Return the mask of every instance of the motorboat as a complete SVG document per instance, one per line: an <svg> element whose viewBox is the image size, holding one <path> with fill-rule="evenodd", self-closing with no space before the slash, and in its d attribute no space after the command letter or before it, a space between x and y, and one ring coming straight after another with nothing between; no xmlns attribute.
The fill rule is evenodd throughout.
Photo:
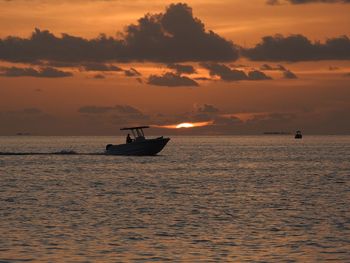
<svg viewBox="0 0 350 263"><path fill-rule="evenodd" d="M295 138L296 139L302 139L302 135L301 131L296 131Z"/></svg>
<svg viewBox="0 0 350 263"><path fill-rule="evenodd" d="M106 154L111 155L127 155L146 156L150 156L158 154L166 145L169 142L170 138L164 138L163 136L156 138L149 139L145 137L143 129L149 128L149 126L140 126L136 127L123 128L119 130L126 131L131 131L133 138L130 137L130 134L128 134L127 141L125 144L121 144L117 145L110 144L106 145Z"/></svg>

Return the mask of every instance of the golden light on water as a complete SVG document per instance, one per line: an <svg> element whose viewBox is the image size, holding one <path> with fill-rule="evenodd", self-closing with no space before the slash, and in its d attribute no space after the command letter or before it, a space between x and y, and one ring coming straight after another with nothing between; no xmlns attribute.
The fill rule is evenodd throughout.
<svg viewBox="0 0 350 263"><path fill-rule="evenodd" d="M208 126L213 124L213 121L208 121L204 122L186 122L178 124L169 125L165 125L161 126L157 125L156 127L160 128L173 129L190 128L194 128L199 127Z"/></svg>

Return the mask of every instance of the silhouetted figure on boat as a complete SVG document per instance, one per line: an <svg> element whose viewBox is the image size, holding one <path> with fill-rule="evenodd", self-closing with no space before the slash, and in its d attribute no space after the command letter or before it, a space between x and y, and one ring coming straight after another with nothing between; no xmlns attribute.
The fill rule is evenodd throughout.
<svg viewBox="0 0 350 263"><path fill-rule="evenodd" d="M295 138L296 139L302 139L302 135L301 131L296 131Z"/></svg>
<svg viewBox="0 0 350 263"><path fill-rule="evenodd" d="M127 134L126 143L132 143L133 140L132 139L130 136L130 134Z"/></svg>

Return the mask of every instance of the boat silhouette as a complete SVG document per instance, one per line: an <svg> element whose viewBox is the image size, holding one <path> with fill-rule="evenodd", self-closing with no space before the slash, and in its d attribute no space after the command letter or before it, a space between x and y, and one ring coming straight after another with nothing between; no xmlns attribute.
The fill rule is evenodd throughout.
<svg viewBox="0 0 350 263"><path fill-rule="evenodd" d="M295 138L296 139L302 139L302 135L301 131L296 131Z"/></svg>
<svg viewBox="0 0 350 263"><path fill-rule="evenodd" d="M133 135L133 139L128 135L126 144L122 144L116 145L110 144L106 145L106 154L111 155L127 155L146 156L150 156L158 154L165 146L171 138L164 138L163 136L156 138L146 139L144 134L143 129L149 128L149 126L141 126L137 127L132 127L119 129L124 131L127 130L131 131L132 135Z"/></svg>

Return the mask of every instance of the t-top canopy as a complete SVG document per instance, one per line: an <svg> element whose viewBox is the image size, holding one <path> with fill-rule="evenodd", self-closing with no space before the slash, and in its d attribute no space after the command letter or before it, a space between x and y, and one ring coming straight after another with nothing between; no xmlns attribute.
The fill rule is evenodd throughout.
<svg viewBox="0 0 350 263"><path fill-rule="evenodd" d="M121 130L135 130L140 129L151 128L148 126L140 126L138 127L134 127L124 128L119 129Z"/></svg>

